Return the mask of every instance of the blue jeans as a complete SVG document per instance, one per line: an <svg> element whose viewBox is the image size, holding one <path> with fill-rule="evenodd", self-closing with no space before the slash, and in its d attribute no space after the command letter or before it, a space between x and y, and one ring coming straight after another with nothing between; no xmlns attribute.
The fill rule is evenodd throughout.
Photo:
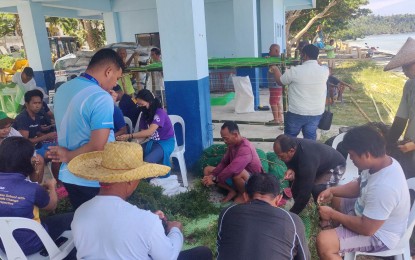
<svg viewBox="0 0 415 260"><path fill-rule="evenodd" d="M287 136L297 137L301 130L304 138L307 139L316 140L317 135L316 134L317 127L319 123L320 119L322 115L312 116L308 116L295 114L288 111L285 116L285 121L284 134L289 135Z"/></svg>

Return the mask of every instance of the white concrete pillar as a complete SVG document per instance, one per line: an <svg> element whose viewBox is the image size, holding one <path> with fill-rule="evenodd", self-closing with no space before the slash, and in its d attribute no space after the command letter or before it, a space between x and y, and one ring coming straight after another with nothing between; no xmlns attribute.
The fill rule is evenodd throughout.
<svg viewBox="0 0 415 260"><path fill-rule="evenodd" d="M204 1L200 0L157 0L157 12L163 62L163 71L166 91L167 107L168 113L179 115L184 119L186 126L186 151L185 156L188 167L191 167L200 157L204 149L210 146L213 142L213 137L210 104L209 75L207 59L207 49L205 19ZM178 130L175 134L179 134Z"/></svg>
<svg viewBox="0 0 415 260"><path fill-rule="evenodd" d="M105 12L107 13L103 13L103 17L104 21L106 38L108 44L119 42L121 41L121 36L118 17L118 12Z"/></svg>
<svg viewBox="0 0 415 260"><path fill-rule="evenodd" d="M257 18L257 9L256 0L233 0L234 20L235 34L236 52L236 56L241 57L258 57L258 41Z"/></svg>
<svg viewBox="0 0 415 260"><path fill-rule="evenodd" d="M37 3L29 1L19 1L17 4L17 8L20 20L26 52L27 57L29 61L29 65L33 68L37 85L46 89L51 89L54 87L55 79L51 58L51 54L45 23L45 18L43 12L41 3Z"/></svg>
<svg viewBox="0 0 415 260"><path fill-rule="evenodd" d="M261 41L260 51L263 56L268 54L269 50L269 46L274 43L280 45L282 52L285 48L285 43L283 42L283 38L285 34L285 14L283 6L283 0L260 0L260 11L261 15L260 20Z"/></svg>
<svg viewBox="0 0 415 260"><path fill-rule="evenodd" d="M259 53L258 46L258 31L257 2L256 0L233 0L234 27L235 29L236 57L258 57ZM244 68L240 69L237 69L237 76L249 76L251 81L254 98L254 106L256 110L259 105L259 82L260 72L259 68L248 69Z"/></svg>

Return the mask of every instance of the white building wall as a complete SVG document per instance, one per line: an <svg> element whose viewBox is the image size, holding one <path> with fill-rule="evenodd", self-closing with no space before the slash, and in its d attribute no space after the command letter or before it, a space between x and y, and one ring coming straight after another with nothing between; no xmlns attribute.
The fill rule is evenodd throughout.
<svg viewBox="0 0 415 260"><path fill-rule="evenodd" d="M119 25L120 29L121 41L126 42L135 42L135 34L142 33L147 33L158 32L157 10L155 9L150 9L135 11L123 11L118 13Z"/></svg>
<svg viewBox="0 0 415 260"><path fill-rule="evenodd" d="M226 1L205 2L205 7L207 43L208 55L209 58L225 58L223 57L229 58L234 57L236 52L235 35L234 23L233 6L233 0L224 0Z"/></svg>

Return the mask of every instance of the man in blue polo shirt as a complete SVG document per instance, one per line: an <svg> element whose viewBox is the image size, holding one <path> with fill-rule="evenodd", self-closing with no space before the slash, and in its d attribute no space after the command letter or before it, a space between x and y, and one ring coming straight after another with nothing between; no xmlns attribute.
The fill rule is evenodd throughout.
<svg viewBox="0 0 415 260"><path fill-rule="evenodd" d="M106 143L114 141L113 122L114 103L112 97L109 93L116 84L118 79L121 77L124 65L121 59L116 52L110 49L101 49L92 58L85 73L78 77L62 85L56 93L54 107L56 126L58 133L58 140L59 146L51 147L49 155L53 160L62 162L59 177L68 192L71 203L74 209L78 208L82 203L94 197L99 191L99 183L74 176L67 168L67 163L78 155L88 152L103 150Z"/></svg>

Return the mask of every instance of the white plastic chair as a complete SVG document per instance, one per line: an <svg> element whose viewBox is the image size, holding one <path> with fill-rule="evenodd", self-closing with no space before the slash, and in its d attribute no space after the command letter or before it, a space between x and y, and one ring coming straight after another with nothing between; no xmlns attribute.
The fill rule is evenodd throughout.
<svg viewBox="0 0 415 260"><path fill-rule="evenodd" d="M415 223L415 200L412 205L408 219L407 229L398 244L394 249L373 253L358 252L350 253L346 253L344 259L345 260L354 260L359 255L386 257L394 256L394 260L411 260L410 249L409 241L412 234ZM415 178L407 179L408 187L409 189L415 191Z"/></svg>
<svg viewBox="0 0 415 260"><path fill-rule="evenodd" d="M185 149L185 123L182 117L181 117L177 115L169 115L169 117L173 126L177 123L181 124L183 140L183 144L180 146L177 145L176 134L175 135L175 146L174 150L171 155L170 158L174 157L178 160L182 178L184 187L188 188L187 171L186 165L184 157Z"/></svg>
<svg viewBox="0 0 415 260"><path fill-rule="evenodd" d="M140 112L138 116L136 124L134 129L134 133L139 131L139 124L142 114L142 112Z"/></svg>
<svg viewBox="0 0 415 260"><path fill-rule="evenodd" d="M124 115L124 120L125 122L128 126L128 132L129 134L133 133L133 125L131 119L125 116Z"/></svg>
<svg viewBox="0 0 415 260"><path fill-rule="evenodd" d="M13 217L0 217L0 237L3 243L5 249L5 253L0 249L0 258L5 260L24 259L47 259L60 260L65 258L74 248L74 243L72 233L71 231L65 231L60 236L68 239L58 248L43 226L39 223L33 220L27 218ZM21 228L33 230L41 240L48 253L48 256L42 256L40 252L27 256L26 257L17 242L13 236L13 231L17 229L23 229Z"/></svg>
<svg viewBox="0 0 415 260"><path fill-rule="evenodd" d="M341 180L340 179L338 185L342 185L354 180L355 179L357 179L359 175L359 171L357 167L355 166L353 162L350 158L350 155L347 155L345 172ZM334 141L333 139L332 147L335 149L336 149L339 143L343 140L345 133L342 133L335 137Z"/></svg>

